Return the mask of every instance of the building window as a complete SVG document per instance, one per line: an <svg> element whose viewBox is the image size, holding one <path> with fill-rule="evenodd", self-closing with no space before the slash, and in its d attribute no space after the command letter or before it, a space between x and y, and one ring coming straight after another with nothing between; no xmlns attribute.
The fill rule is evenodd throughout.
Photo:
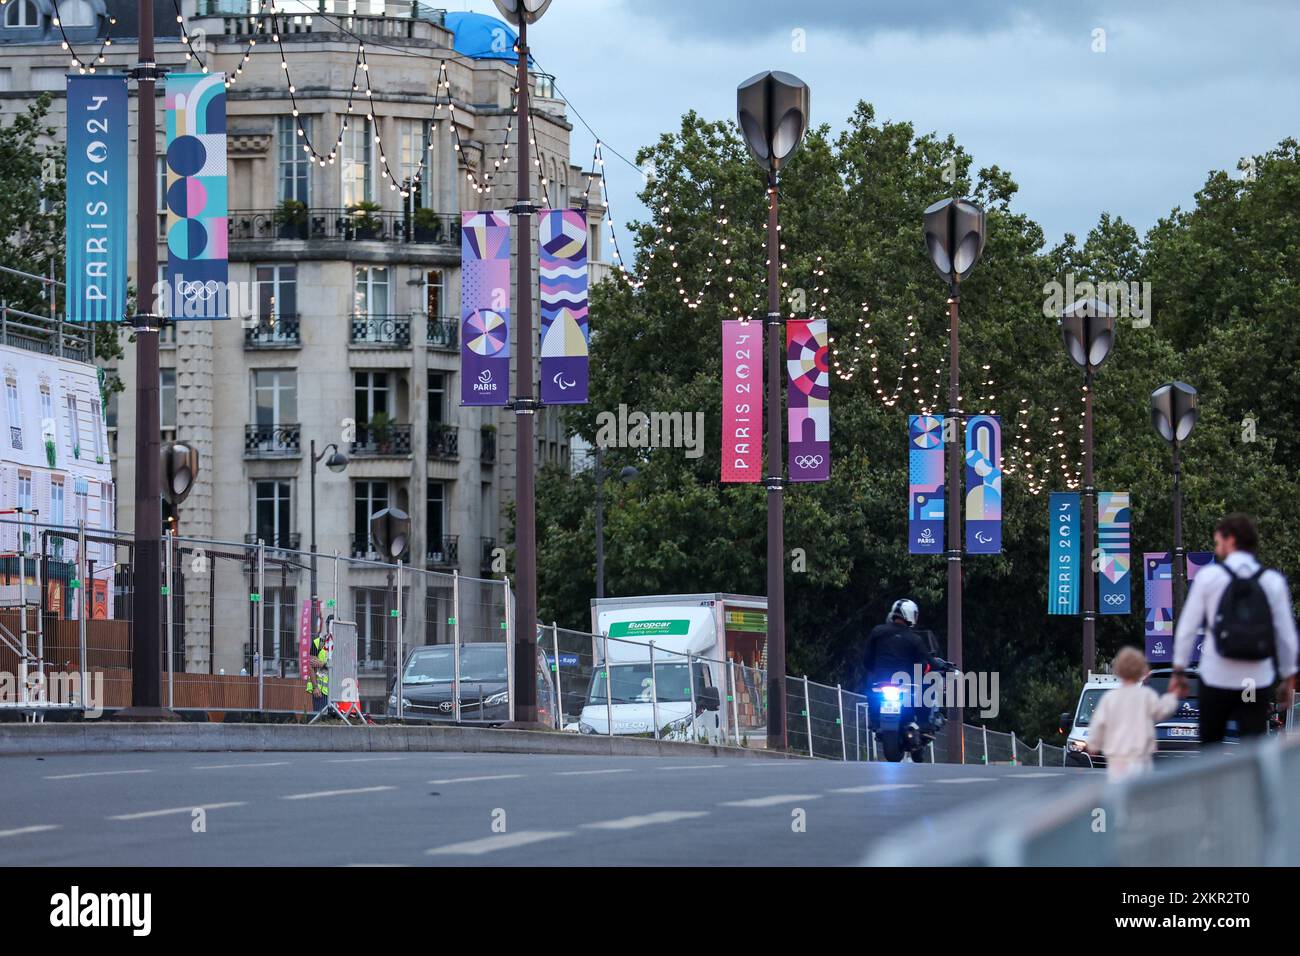
<svg viewBox="0 0 1300 956"><path fill-rule="evenodd" d="M443 540L446 534L447 521L446 504L447 493L445 482L432 481L428 483L427 498L427 521L428 551L433 552L441 552Z"/></svg>
<svg viewBox="0 0 1300 956"><path fill-rule="evenodd" d="M76 478L74 486L74 498L76 518L78 522L84 523L88 521L88 508L89 482L83 478Z"/></svg>
<svg viewBox="0 0 1300 956"><path fill-rule="evenodd" d="M20 473L18 477L18 507L23 513L21 521L28 528L22 532L20 550L25 553L30 552L33 540L33 536L30 529L34 524L34 518L31 514L33 507L33 496L32 479L30 473Z"/></svg>
<svg viewBox="0 0 1300 956"><path fill-rule="evenodd" d="M10 442L12 449L23 450L22 433L22 419L21 404L16 380L8 377L5 382L6 401L10 432Z"/></svg>
<svg viewBox="0 0 1300 956"><path fill-rule="evenodd" d="M176 371L172 369L161 369L160 374L160 428L166 430L175 429L177 425L177 408Z"/></svg>
<svg viewBox="0 0 1300 956"><path fill-rule="evenodd" d="M115 495L114 486L109 482L103 482L100 487L101 491L101 530L111 533L115 528ZM115 556L115 550L112 544L102 544L101 563L108 564L113 563Z"/></svg>
<svg viewBox="0 0 1300 956"><path fill-rule="evenodd" d="M60 24L65 27L72 26L96 26L97 18L91 4L85 0L62 0L56 8Z"/></svg>
<svg viewBox="0 0 1300 956"><path fill-rule="evenodd" d="M436 425L446 423L446 415L449 377L448 373L430 371L428 375L428 385L427 414L429 422Z"/></svg>
<svg viewBox="0 0 1300 956"><path fill-rule="evenodd" d="M362 481L354 482L354 552L363 555L369 554L374 550L370 542L369 523L371 515L389 506L389 486L387 481Z"/></svg>
<svg viewBox="0 0 1300 956"><path fill-rule="evenodd" d="M258 266L255 271L255 279L258 307L258 317L266 322L277 317L292 317L297 315L296 296L296 266L288 265Z"/></svg>
<svg viewBox="0 0 1300 956"><path fill-rule="evenodd" d="M103 426L101 404L99 400L91 400L93 436L93 446L96 463L102 463L104 457L103 436L102 438Z"/></svg>
<svg viewBox="0 0 1300 956"><path fill-rule="evenodd" d="M368 118L353 117L346 121L347 127L344 132L341 169L343 205L350 206L373 200L371 164L371 149L372 139L371 124Z"/></svg>
<svg viewBox="0 0 1300 956"><path fill-rule="evenodd" d="M360 425L368 424L378 414L392 415L392 396L388 373L380 371L360 371L355 373L354 388L356 422Z"/></svg>
<svg viewBox="0 0 1300 956"><path fill-rule="evenodd" d="M291 483L287 481L269 480L254 482L254 531L256 537L272 547L290 548L291 528Z"/></svg>
<svg viewBox="0 0 1300 956"><path fill-rule="evenodd" d="M292 370L254 370L253 375L253 410L254 424L265 427L297 423L296 391L296 372Z"/></svg>
<svg viewBox="0 0 1300 956"><path fill-rule="evenodd" d="M264 673L277 675L282 677L296 675L298 659L296 617L297 590L295 586L276 587L266 587L266 593L262 596L263 610L263 639L262 652Z"/></svg>
<svg viewBox="0 0 1300 956"><path fill-rule="evenodd" d="M80 459L81 441L78 404L75 394L69 393L66 397L69 436L70 440L70 449L74 459Z"/></svg>
<svg viewBox="0 0 1300 956"><path fill-rule="evenodd" d="M63 478L55 475L51 482L51 523L56 526L63 526L66 520L65 505L65 488ZM62 560L63 542L62 537L53 537L52 542L52 547L55 558Z"/></svg>
<svg viewBox="0 0 1300 956"><path fill-rule="evenodd" d="M384 661L385 635L388 618L387 609L389 598L388 592L380 588L353 588L354 616L357 626L357 660L360 669L373 671L382 668Z"/></svg>
<svg viewBox="0 0 1300 956"><path fill-rule="evenodd" d="M5 16L5 27L34 27L39 25L39 17L36 4L30 0L13 0L6 11Z"/></svg>
<svg viewBox="0 0 1300 956"><path fill-rule="evenodd" d="M389 271L387 267L357 266L355 272L354 305L354 315L365 317L388 315L391 311L389 305L390 286L389 281Z"/></svg>
<svg viewBox="0 0 1300 956"><path fill-rule="evenodd" d="M309 205L310 176L312 161L306 147L311 134L311 122L309 117L279 116L277 120L278 175L277 198L282 201L293 200ZM304 136L297 135L300 123Z"/></svg>
<svg viewBox="0 0 1300 956"><path fill-rule="evenodd" d="M428 270L425 275L424 285L425 289L425 307L427 314L430 318L442 317L445 298L445 277L442 270Z"/></svg>
<svg viewBox="0 0 1300 956"><path fill-rule="evenodd" d="M418 175L420 179L419 187L413 192L413 207L429 207L432 194L430 187L432 154L431 147L431 122L427 120L408 120L401 123L400 132L400 151L401 173L404 182L410 182Z"/></svg>

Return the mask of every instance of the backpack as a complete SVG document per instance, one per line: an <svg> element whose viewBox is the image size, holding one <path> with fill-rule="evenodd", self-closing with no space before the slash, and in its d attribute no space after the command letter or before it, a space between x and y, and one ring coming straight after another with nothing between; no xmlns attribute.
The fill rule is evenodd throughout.
<svg viewBox="0 0 1300 956"><path fill-rule="evenodd" d="M1239 576L1225 567L1233 577L1223 593L1214 618L1213 631L1216 650L1221 657L1237 660L1262 660L1276 658L1276 641L1271 606L1259 580L1265 569L1261 568L1249 577Z"/></svg>

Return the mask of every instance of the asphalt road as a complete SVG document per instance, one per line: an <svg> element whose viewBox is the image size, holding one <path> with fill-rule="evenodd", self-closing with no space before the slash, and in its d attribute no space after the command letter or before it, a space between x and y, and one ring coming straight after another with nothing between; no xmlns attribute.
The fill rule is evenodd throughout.
<svg viewBox="0 0 1300 956"><path fill-rule="evenodd" d="M741 759L623 758L502 754L123 753L119 754L0 758L0 865L202 865L841 865L858 863L873 842L901 826L977 800L996 800L1063 788L1091 772L1051 768L869 764Z"/></svg>

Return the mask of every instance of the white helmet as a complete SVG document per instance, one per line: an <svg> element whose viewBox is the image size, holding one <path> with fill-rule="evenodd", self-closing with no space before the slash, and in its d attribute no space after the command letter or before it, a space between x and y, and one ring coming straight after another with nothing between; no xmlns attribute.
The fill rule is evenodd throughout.
<svg viewBox="0 0 1300 956"><path fill-rule="evenodd" d="M919 609L915 602L909 599L901 599L894 602L887 619L887 623L891 622L896 618L900 618L906 621L909 627L915 627L919 619Z"/></svg>

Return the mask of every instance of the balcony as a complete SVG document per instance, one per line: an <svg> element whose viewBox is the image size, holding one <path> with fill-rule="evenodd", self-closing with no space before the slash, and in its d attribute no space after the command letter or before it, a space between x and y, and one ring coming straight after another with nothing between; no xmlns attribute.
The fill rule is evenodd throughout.
<svg viewBox="0 0 1300 956"><path fill-rule="evenodd" d="M413 430L410 424L387 423L356 426L355 440L350 444L350 453L353 458L394 458L409 457L412 453L412 438Z"/></svg>
<svg viewBox="0 0 1300 956"><path fill-rule="evenodd" d="M459 551L458 536L452 535L430 541L428 550L426 554L426 567L430 569L456 567L459 563Z"/></svg>
<svg viewBox="0 0 1300 956"><path fill-rule="evenodd" d="M269 528L264 528L261 532L246 534L243 539L247 545L256 546L260 537L268 551L286 552L299 551L302 536L298 532L286 533L277 533Z"/></svg>
<svg viewBox="0 0 1300 956"><path fill-rule="evenodd" d="M459 328L459 321L453 317L428 316L426 330L426 344L428 348L438 351L458 352L459 348L458 332Z"/></svg>
<svg viewBox="0 0 1300 956"><path fill-rule="evenodd" d="M260 320L257 325L245 329L245 349L295 349L301 347L300 324L298 315L277 315L268 320Z"/></svg>
<svg viewBox="0 0 1300 956"><path fill-rule="evenodd" d="M360 241L460 247L461 219L460 214L435 214L423 212L418 216L409 215L404 211L314 207L288 212L276 209L231 211L228 220L228 239L230 243L279 240L352 242Z"/></svg>
<svg viewBox="0 0 1300 956"><path fill-rule="evenodd" d="M428 426L428 458L435 460L450 461L459 461L459 439L458 430L453 426L434 422L430 422Z"/></svg>
<svg viewBox="0 0 1300 956"><path fill-rule="evenodd" d="M350 540L351 545L350 552L351 559L360 560L376 561L388 563L386 556L380 556L373 544L368 534L358 534L354 533ZM402 561L409 562L409 549L400 556Z"/></svg>
<svg viewBox="0 0 1300 956"><path fill-rule="evenodd" d="M14 426L10 425L10 444L12 449L19 450L23 450L23 441L22 428L19 426Z"/></svg>
<svg viewBox="0 0 1300 956"><path fill-rule="evenodd" d="M484 426L481 431L480 460L482 464L491 465L495 463L497 458L497 433L495 427L489 426Z"/></svg>
<svg viewBox="0 0 1300 956"><path fill-rule="evenodd" d="M244 458L297 458L301 456L300 437L300 424L246 425Z"/></svg>
<svg viewBox="0 0 1300 956"><path fill-rule="evenodd" d="M354 314L351 318L350 342L355 347L383 348L388 349L408 349L411 345L411 317L404 315L368 315Z"/></svg>

